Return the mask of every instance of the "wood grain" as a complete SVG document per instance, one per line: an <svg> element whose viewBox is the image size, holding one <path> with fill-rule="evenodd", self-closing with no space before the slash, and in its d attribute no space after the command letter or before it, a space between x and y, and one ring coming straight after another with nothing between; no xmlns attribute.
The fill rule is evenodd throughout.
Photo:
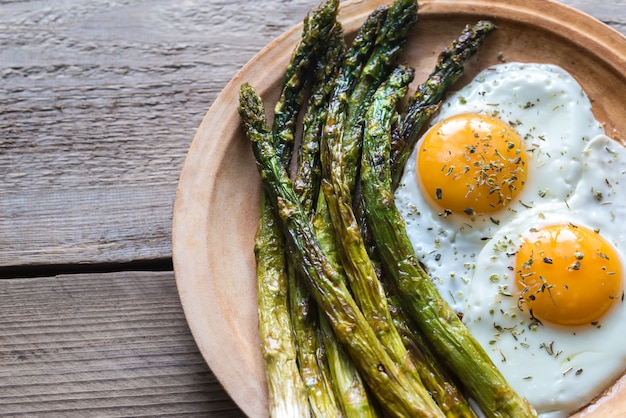
<svg viewBox="0 0 626 418"><path fill-rule="evenodd" d="M0 4L0 131L3 135L0 152L0 266L64 263L120 262L170 256L171 212L177 181L187 149L202 117L224 85L246 61L274 38L301 19L312 3L305 0L228 2L220 1L102 1L57 0L53 1L17 1Z"/></svg>
<svg viewBox="0 0 626 418"><path fill-rule="evenodd" d="M44 279L17 279L0 281L0 319L0 414L13 416L19 414L31 416L41 414L64 416L154 416L159 415L243 416L208 369L188 331L176 292L172 272L127 272L121 273L58 276Z"/></svg>

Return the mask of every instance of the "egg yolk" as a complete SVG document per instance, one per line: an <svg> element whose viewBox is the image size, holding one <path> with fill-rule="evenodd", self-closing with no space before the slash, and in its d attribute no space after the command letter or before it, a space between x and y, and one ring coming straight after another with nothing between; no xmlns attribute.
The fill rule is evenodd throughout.
<svg viewBox="0 0 626 418"><path fill-rule="evenodd" d="M520 191L526 180L525 168L527 159L522 140L517 132L508 124L497 118L482 114L472 113L453 116L434 125L422 138L417 157L416 171L422 190L440 207L446 211L471 215L478 213L487 213L495 211L507 205Z"/></svg>
<svg viewBox="0 0 626 418"><path fill-rule="evenodd" d="M521 306L527 305L533 318L562 325L579 325L593 323L601 318L615 302L622 299L622 286L623 274L618 254L612 246L596 232L584 227L567 224L554 225L531 231L522 244L516 256L516 282Z"/></svg>

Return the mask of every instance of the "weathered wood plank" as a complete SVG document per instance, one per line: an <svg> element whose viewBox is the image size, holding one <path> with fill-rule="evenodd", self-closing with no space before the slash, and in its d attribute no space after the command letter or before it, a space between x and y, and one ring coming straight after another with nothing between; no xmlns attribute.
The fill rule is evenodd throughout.
<svg viewBox="0 0 626 418"><path fill-rule="evenodd" d="M19 0L0 4L0 164L0 266L69 263L119 262L170 257L171 210L179 174L187 149L202 117L225 84L248 59L287 28L301 21L306 11L319 2L310 0L258 0L242 2L153 0L115 1L80 0L24 1ZM566 0L570 4L594 15L626 34L625 1L603 2L588 0Z"/></svg>
<svg viewBox="0 0 626 418"><path fill-rule="evenodd" d="M59 263L118 262L170 256L171 210L179 174L190 143L203 115L226 83L246 61L279 34L300 20L314 2L303 0L290 1L258 0L245 2L201 1L193 0L182 3L169 0L123 2L56 0L3 2L0 9L0 131L3 135L0 147L0 266Z"/></svg>
<svg viewBox="0 0 626 418"><path fill-rule="evenodd" d="M190 415L239 417L244 416L223 390L203 360L187 327L177 294L173 274L169 272L128 272L122 273L67 275L41 279L13 279L0 281L0 408L2 415L37 415L73 417L102 416L179 416Z"/></svg>

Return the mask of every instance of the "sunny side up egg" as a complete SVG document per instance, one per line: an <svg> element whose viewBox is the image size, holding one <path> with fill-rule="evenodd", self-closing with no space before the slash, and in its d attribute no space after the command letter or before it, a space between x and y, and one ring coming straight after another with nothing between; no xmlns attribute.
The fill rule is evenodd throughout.
<svg viewBox="0 0 626 418"><path fill-rule="evenodd" d="M626 227L624 223L626 190L626 149L606 136L599 136L590 142L583 155L583 175L571 198L566 201L539 205L520 214L497 231L478 256L474 276L471 282L463 319L471 332L482 345L514 389L527 398L543 417L557 418L566 417L587 404L620 376L626 367L626 307L623 300L625 263L622 244L626 238Z"/></svg>
<svg viewBox="0 0 626 418"><path fill-rule="evenodd" d="M626 187L619 182L626 172L626 149L603 135L602 126L594 119L589 99L575 80L563 70L551 65L510 63L487 69L461 90L449 96L408 163L396 195L396 202L405 219L409 237L442 295L460 315L510 383L546 417L564 417L588 403L626 369L626 342L620 329L626 322L626 310L623 305L624 256L620 244L626 237L626 228L621 223Z"/></svg>
<svg viewBox="0 0 626 418"><path fill-rule="evenodd" d="M396 193L396 204L405 219L408 234L417 253L439 287L440 293L457 312L462 312L477 256L488 239L509 219L542 202L561 202L571 195L582 173L581 153L589 140L603 133L603 128L593 117L589 100L577 82L563 70L553 65L509 63L492 67L482 72L464 88L448 96L439 113L432 121L433 126L420 141L407 163ZM440 144L440 155L425 166L416 166L421 154L433 151L432 147L425 148L424 143L429 136L444 137L450 125L471 126L464 129L461 140L448 140ZM508 128L502 135L477 132L495 120ZM443 157L455 144L469 161L449 162ZM486 138L501 143L488 148L490 162L483 163L484 154L476 144ZM440 204L456 199L455 209ZM504 167L502 161L514 160L513 167ZM487 167L495 155L500 162ZM434 185L430 192L422 187L429 184ZM479 211L480 204L493 211ZM496 186L500 189L490 194L490 190ZM504 194L510 191L515 193L507 198ZM474 180L486 172L482 179Z"/></svg>

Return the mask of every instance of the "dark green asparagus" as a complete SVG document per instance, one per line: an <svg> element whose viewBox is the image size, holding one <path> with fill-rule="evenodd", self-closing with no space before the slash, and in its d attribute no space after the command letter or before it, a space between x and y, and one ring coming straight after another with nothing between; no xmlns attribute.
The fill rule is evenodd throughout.
<svg viewBox="0 0 626 418"><path fill-rule="evenodd" d="M348 107L348 112L343 135L346 170L346 180L351 192L354 192L357 177L364 124L364 116L370 104L374 93L383 81L388 78L405 46L409 34L418 18L418 5L416 0L395 0L391 5L386 18L378 33L375 43L375 47L367 63L360 74L359 79L349 98Z"/></svg>
<svg viewBox="0 0 626 418"><path fill-rule="evenodd" d="M342 140L333 136L328 136L328 142L322 142L322 164L324 176L323 189L336 239L339 244L341 261L357 304L389 355L400 367L409 379L414 379L415 390L422 394L426 402L431 403L431 408L436 408L421 382L413 364L410 360L405 346L392 321L385 294L372 263L368 255L352 209L352 197L345 180L345 166ZM414 75L414 71L407 67L398 67L381 89L379 100L388 100L394 108L396 103L403 98Z"/></svg>
<svg viewBox="0 0 626 418"><path fill-rule="evenodd" d="M355 85L375 46L375 41L388 12L388 6L383 6L373 11L366 19L359 29L346 55L343 66L333 85L332 93L325 112L325 125L321 133L321 142L328 141L328 136L336 136L336 138L342 138L344 126L349 110L349 97L353 90ZM317 212L314 224L316 235L325 239L320 239L325 253L329 255L338 253L337 248L337 241L334 236L327 205L322 191L318 195ZM342 268L337 254L335 267L337 269Z"/></svg>
<svg viewBox="0 0 626 418"><path fill-rule="evenodd" d="M293 337L287 296L288 292L284 239L277 222L276 214L272 211L265 192L262 191L259 226L255 240L255 253L257 276L259 328L269 394L270 413L271 417L310 417L310 410L307 395L297 364L295 343ZM312 16L305 18L301 41L296 48L286 72L280 97L275 106L275 114L272 132L268 134L274 147L278 150L282 162L286 167L291 160L297 117L302 106L306 76L317 48L324 43L330 31L335 26L339 0L329 0L313 12Z"/></svg>
<svg viewBox="0 0 626 418"><path fill-rule="evenodd" d="M321 177L320 150L321 134L326 118L326 106L332 93L333 84L342 66L346 49L343 30L341 24L337 22L328 39L326 48L316 61L310 95L303 120L303 131L297 159L297 167L293 181L294 187L299 196L303 208L314 215Z"/></svg>
<svg viewBox="0 0 626 418"><path fill-rule="evenodd" d="M410 99L397 128L393 130L391 146L392 173L395 185L398 181L418 138L420 131L425 123L438 108L439 102L445 91L462 76L465 63L472 57L483 44L485 39L496 27L491 21L480 21L475 24L466 26L461 35L440 53L437 64L427 80L418 87Z"/></svg>
<svg viewBox="0 0 626 418"><path fill-rule="evenodd" d="M440 411L429 411L385 350L354 301L337 272L326 258L313 232L308 216L302 208L286 171L271 144L272 139L265 121L265 114L261 100L249 85L244 84L240 91L239 110L246 134L252 142L252 146L264 186L280 219L281 226L287 242L297 258L300 271L320 309L324 312L337 338L346 348L373 392L387 411L394 416L403 417L421 417L444 416Z"/></svg>
<svg viewBox="0 0 626 418"><path fill-rule="evenodd" d="M334 150L331 166L336 185L331 191L336 198L327 196L330 208L336 207L342 195L346 201L341 209L343 219L337 219L337 209L332 210L334 225L344 225L345 230L336 232L344 244L346 270L358 278L351 280L351 288L365 316L378 319L371 326L377 331L376 324L384 327L378 336L390 351L390 355L397 361L402 361L393 354L401 353L410 359L410 364L415 364L418 369L406 371L410 376L416 372L415 379L421 382L437 402L442 411L451 417L469 417L473 416L466 402L453 391L454 387L443 380L443 377L431 358L415 350L407 350L408 346L398 332L397 325L405 325L400 318L400 313L397 307L389 306L384 288L378 277L359 231L356 218L352 212L345 183L341 183L341 175L343 167L341 144L329 144ZM396 115L397 104L406 94L408 84L413 78L413 70L408 71L403 67L398 67L386 82L382 84L373 96L372 104L366 115L369 130L375 135L390 131ZM367 299L367 304L360 302L362 293L376 289L376 293ZM377 296L385 301L372 300ZM391 313L393 307L395 318Z"/></svg>
<svg viewBox="0 0 626 418"><path fill-rule="evenodd" d="M354 417L373 418L382 416L353 363L332 332L328 332L330 325L322 313L320 320L320 326L324 333L325 347L332 375L336 394L340 401L347 416ZM381 7L370 14L360 27L350 47L346 53L341 71L332 87L332 98L327 107L326 116L333 118L338 114L340 118L346 115L344 105L373 49L377 34L387 14L387 7ZM343 282L348 283L339 258L339 249L331 223L330 216L323 193L320 191L317 198L316 213L313 220L313 229L316 237L323 251Z"/></svg>
<svg viewBox="0 0 626 418"><path fill-rule="evenodd" d="M400 301L395 297L389 297L389 306L393 321L415 363L422 365L418 369L420 377L444 414L450 418L473 418L477 416L471 408L467 400L460 391L453 379L442 366L426 343L421 333L417 332L417 328L402 310Z"/></svg>
<svg viewBox="0 0 626 418"><path fill-rule="evenodd" d="M398 2L392 7L393 17L388 17L387 8L380 8L370 15L361 27L347 55L346 62L333 90L333 96L328 106L327 119L327 126L328 130L324 131L323 144L330 137L341 145L344 123L350 113L351 107L356 108L362 104L355 97L351 103L349 99L355 87L359 89L362 98L373 83L381 83L372 77L371 73L377 72L382 79L386 70L381 64L384 56L383 47L377 46L377 42L389 45L396 33L389 33L390 21L397 26L401 24L407 25L399 16ZM344 237L335 238L325 197L320 195L318 206L318 213L315 231L324 251L330 255L330 261L335 263L337 269L343 272L343 266L337 263L338 243L344 242ZM406 368L405 373L409 376L416 375L418 391L423 391L423 387L419 381L411 362L406 360L406 351L396 331L395 343L388 346L390 352L397 354L394 358L396 362ZM372 293L364 291L367 287L362 279L356 279L364 284L358 288L363 290L358 293L363 305L371 307L366 313L366 318L375 318L379 316L372 314L372 310L375 306L367 295ZM388 317L388 325L383 329L381 325L375 326L383 337L395 330ZM359 150L355 147L350 152L358 154ZM351 200L349 192L346 199L348 205ZM410 8L415 4L409 4L409 9L415 11L416 7ZM381 32L383 28L387 31L381 38ZM404 16L412 14L404 11ZM378 300L384 299L378 294ZM379 53L374 58L372 53ZM353 272L352 277L357 276ZM402 6L407 7L405 2Z"/></svg>
<svg viewBox="0 0 626 418"><path fill-rule="evenodd" d="M348 160L358 158L359 150L353 143L350 150L344 153L344 123L354 123L363 116L361 111L362 101L369 100L370 90L375 88L382 82L400 50L406 35L416 19L417 5L415 1L401 1L394 2L388 12L380 8L364 23L351 49L351 53L334 89L334 93L328 108L326 125L322 138L322 146L327 145L326 156L333 155L337 157L326 158L326 177L329 188L320 201L320 211L328 210L324 203L332 203L334 219L336 241L343 250L343 264L347 266L352 289L365 315L373 321L386 310L384 296L380 287L372 287L371 279L377 280L366 253L359 251L360 236L350 207L352 203L351 190L354 186L348 179L348 189L343 188L346 177L343 173L348 172L353 178L356 172L352 167L344 167ZM399 336L386 341L386 335L394 332L388 315L382 315L387 321L382 320L376 327L385 344L395 340L402 346ZM389 344L389 352L398 352L393 344ZM403 75L410 74L410 80L414 73L405 69ZM404 364L404 358L395 358L399 364ZM403 80L407 85L409 81L404 76ZM365 272L358 270L370 267ZM352 236L354 240L347 240Z"/></svg>
<svg viewBox="0 0 626 418"><path fill-rule="evenodd" d="M392 141L391 160L394 183L394 190L398 183L407 160L412 152L422 127L439 108L440 101L445 91L461 77L463 72L465 63L474 55L483 43L488 34L496 28L494 24L488 21L480 21L474 25L467 25L458 38L454 40L440 53L435 67L425 82L419 85L409 100L408 104L392 132ZM369 253L374 253L373 243L370 237L371 233L364 217L363 208L360 202L355 202L355 211L361 227L362 234L366 240ZM352 158L357 158L358 152L355 152ZM359 144L356 140L352 144ZM360 130L356 130L357 135Z"/></svg>
<svg viewBox="0 0 626 418"><path fill-rule="evenodd" d="M344 66L335 83L332 96L327 106L326 123L322 133L322 141L327 141L327 136L335 136L339 138L343 138L344 133L350 112L350 98L375 48L381 28L386 20L388 13L388 6L384 6L371 13L360 28L347 54Z"/></svg>
<svg viewBox="0 0 626 418"><path fill-rule="evenodd" d="M416 1L396 0L389 9L382 8L372 13L361 28L345 58L344 67L333 86L332 98L325 112L311 112L305 115L303 145L298 160L301 165L292 187L285 170L291 160L297 114L302 107L304 76L316 57L315 49L336 24L337 1L329 0L304 21L303 40L294 53L285 76L284 88L276 105L274 123L270 132L260 101L249 86L242 86L240 110L246 131L253 143L261 174L273 180L264 179L265 187L261 203L261 220L255 248L260 287L276 286L277 291L263 303L259 300L260 322L266 320L275 325L288 318L281 312L285 304L285 266L284 251L279 255L276 250L283 247L280 224L297 263L287 263L290 269L297 265L323 312L322 327L332 325L334 333L357 360L359 369L388 411L397 416L442 416L438 410L419 394L414 393L415 385L407 376L414 372L410 361L402 362L384 352L384 346L371 339L373 331L352 300L338 256L337 239L328 220L331 214L323 193L318 194L314 223L315 235L305 218L313 214L318 176L316 130L322 120L326 119L323 135L334 135L343 140L343 164L350 168L344 175L351 187L343 195L343 204L333 203L335 223L345 216L356 179L365 112L377 87L386 79L403 47L407 35L417 16ZM395 176L401 171L422 126L436 108L444 90L459 78L465 61L471 57L491 28L482 22L472 28L467 28L463 35L441 54L437 67L426 82L420 86L411 99L398 127L394 132L393 152L389 152ZM297 336L312 318L314 309L302 287L291 287L295 295L293 308L302 314L303 321L293 326ZM263 351L270 368L284 368L283 360L293 363L290 340L286 342L287 355ZM326 101L331 83L327 83L318 90L315 86L308 107L313 109ZM321 375L311 376L313 356L299 359L301 364L310 364L302 373L312 381L318 378L319 388L328 387L329 381ZM382 376L363 360L363 354L381 356L382 368L392 373ZM352 270L356 260L366 261L361 251L344 258ZM321 336L310 333L311 329L299 336L304 343L319 344L312 340ZM363 410L359 417L375 413L366 401L355 408ZM346 320L357 330L356 335L343 335ZM340 363L334 356L342 352L330 341L334 364ZM268 382L271 391L282 391L281 383ZM377 393L384 384L392 384L390 393ZM318 408L321 415L336 414L329 409ZM273 309L269 316L263 316L262 308ZM295 410L290 412L283 410L286 416L298 416ZM321 293L331 289L331 300ZM262 331L269 335L277 330L273 328ZM269 199L275 207L275 212L271 211ZM360 352L367 346L368 353Z"/></svg>
<svg viewBox="0 0 626 418"><path fill-rule="evenodd" d="M329 106L329 113L333 113L334 107L345 105L341 102L337 103L333 101L339 96L344 95L347 104L347 98L352 91L371 55L376 45L376 41L381 27L385 21L388 14L388 6L382 6L374 11L368 16L359 29L349 49L346 54L342 70L336 82L333 87L333 98Z"/></svg>
<svg viewBox="0 0 626 418"><path fill-rule="evenodd" d="M430 345L480 407L487 417L532 417L536 415L532 407L511 388L484 350L449 306L441 297L432 281L421 266L406 233L403 219L395 206L392 188L390 157L391 130L379 124L377 120L370 117L364 137L361 171L362 195L366 216L374 237L386 273L392 278L404 307Z"/></svg>
<svg viewBox="0 0 626 418"><path fill-rule="evenodd" d="M298 363L308 395L313 417L339 417L343 416L341 403L335 394L335 388L324 345L324 340L320 328L318 311L316 305L303 282L296 272L295 262L292 257L288 264L289 300L293 329L296 343ZM324 50L320 51L319 58L315 60L315 65L310 95L303 120L303 131L298 152L296 170L294 178L294 187L303 208L311 217L315 213L314 197L318 194L321 175L321 168L319 155L321 130L324 122L325 106L330 95L332 83L341 65L346 46L343 36L342 26L337 22L331 32Z"/></svg>
<svg viewBox="0 0 626 418"><path fill-rule="evenodd" d="M339 0L328 0L314 10L311 16L306 16L303 23L303 30L301 39L292 56L286 71L280 96L274 108L274 119L272 127L275 148L286 166L290 163L296 129L297 116L302 107L304 96L304 85L307 79L307 73L310 68L319 48L324 44L332 29L336 25L339 5Z"/></svg>

